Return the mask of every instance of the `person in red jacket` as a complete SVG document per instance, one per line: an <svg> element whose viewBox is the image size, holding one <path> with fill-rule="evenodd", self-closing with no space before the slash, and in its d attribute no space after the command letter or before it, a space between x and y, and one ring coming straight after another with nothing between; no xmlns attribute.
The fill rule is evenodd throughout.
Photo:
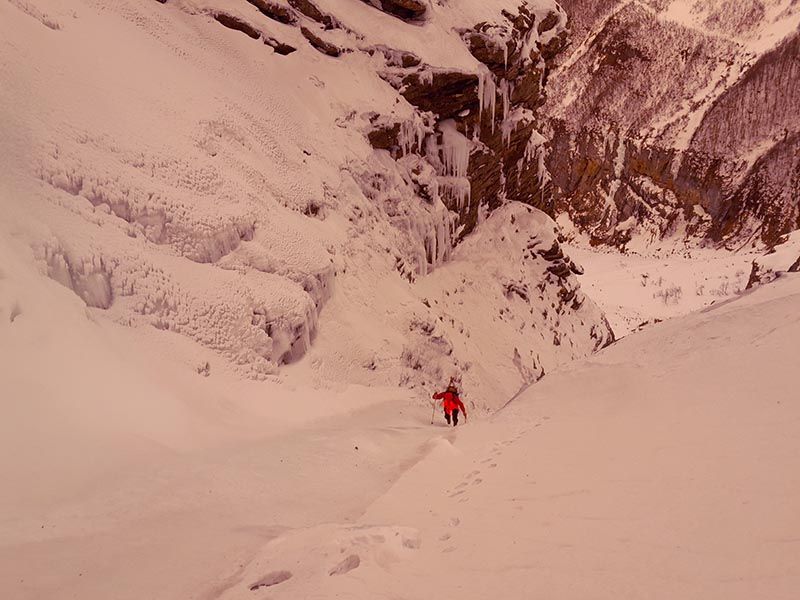
<svg viewBox="0 0 800 600"><path fill-rule="evenodd" d="M451 380L445 392L436 393L432 396L434 400L442 400L442 405L444 410L446 422L451 424L451 416L453 426L458 425L458 419L459 411L463 412L465 420L467 419L467 412L463 403L459 398L457 389Z"/></svg>

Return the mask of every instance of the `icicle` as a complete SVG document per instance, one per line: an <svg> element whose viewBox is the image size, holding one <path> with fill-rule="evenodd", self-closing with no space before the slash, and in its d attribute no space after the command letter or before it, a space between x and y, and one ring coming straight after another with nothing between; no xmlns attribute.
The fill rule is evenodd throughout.
<svg viewBox="0 0 800 600"><path fill-rule="evenodd" d="M536 157L537 157L539 149L547 140L538 132L534 130L531 134L529 141L525 149L524 157L526 161L530 161Z"/></svg>
<svg viewBox="0 0 800 600"><path fill-rule="evenodd" d="M422 150L422 146L426 133L424 122L416 115L410 120L401 122L398 140L398 142L405 156L413 152L420 153Z"/></svg>
<svg viewBox="0 0 800 600"><path fill-rule="evenodd" d="M491 130L493 134L495 131L496 107L496 86L490 74L490 84L485 87L488 91L490 95L491 119Z"/></svg>
<svg viewBox="0 0 800 600"><path fill-rule="evenodd" d="M481 71L478 75L478 92L479 108L478 121L482 117L484 108L484 99L485 77L485 72Z"/></svg>
<svg viewBox="0 0 800 600"><path fill-rule="evenodd" d="M460 178L465 178L467 175L471 145L470 141L457 130L454 120L447 120L439 123L439 128L442 133L442 144L441 148L442 154L443 171L442 175Z"/></svg>
<svg viewBox="0 0 800 600"><path fill-rule="evenodd" d="M509 144L512 133L516 125L516 119L511 118L511 104L510 100L513 93L513 84L503 78L500 83L500 90L503 106L503 116L501 128L502 128L502 140L505 147Z"/></svg>
<svg viewBox="0 0 800 600"><path fill-rule="evenodd" d="M508 117L510 110L510 99L513 92L513 84L506 79L501 80L500 90L502 98L503 106L503 121Z"/></svg>
<svg viewBox="0 0 800 600"><path fill-rule="evenodd" d="M515 128L516 121L512 119L507 119L502 122L501 128L502 134L502 142L504 146L508 146L510 142L511 136Z"/></svg>
<svg viewBox="0 0 800 600"><path fill-rule="evenodd" d="M432 85L433 81L433 74L434 76L433 70L429 68L430 69L424 69L417 72L420 82L425 85Z"/></svg>
<svg viewBox="0 0 800 600"><path fill-rule="evenodd" d="M496 101L496 85L491 72L486 69L479 71L478 79L479 115L482 117L485 110L491 110L491 117L492 133L494 133L495 127Z"/></svg>

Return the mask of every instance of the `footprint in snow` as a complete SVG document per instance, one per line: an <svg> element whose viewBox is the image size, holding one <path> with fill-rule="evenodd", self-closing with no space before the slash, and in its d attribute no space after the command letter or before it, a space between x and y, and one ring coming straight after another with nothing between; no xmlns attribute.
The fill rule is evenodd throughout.
<svg viewBox="0 0 800 600"><path fill-rule="evenodd" d="M360 564L360 557L356 554L351 554L344 559L329 571L329 576L342 575L356 569Z"/></svg>
<svg viewBox="0 0 800 600"><path fill-rule="evenodd" d="M255 591L263 587L270 587L284 582L292 577L292 572L283 570L281 571L274 571L268 574L255 583L250 586L250 591Z"/></svg>

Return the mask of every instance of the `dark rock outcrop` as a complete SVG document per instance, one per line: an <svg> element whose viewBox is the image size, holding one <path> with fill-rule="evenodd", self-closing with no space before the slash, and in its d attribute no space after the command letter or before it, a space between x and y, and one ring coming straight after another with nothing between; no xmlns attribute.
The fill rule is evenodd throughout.
<svg viewBox="0 0 800 600"><path fill-rule="evenodd" d="M272 0L246 0L251 4L257 8L260 12L269 18L284 24L293 24L297 23L297 15L289 8Z"/></svg>
<svg viewBox="0 0 800 600"><path fill-rule="evenodd" d="M301 27L301 34L309 41L310 45L322 53L328 56L337 57L341 55L342 51L338 46L324 40L309 29L305 27Z"/></svg>
<svg viewBox="0 0 800 600"><path fill-rule="evenodd" d="M332 29L340 26L338 21L333 16L323 12L310 0L287 0L289 5L310 19L324 25L326 29Z"/></svg>
<svg viewBox="0 0 800 600"><path fill-rule="evenodd" d="M293 46L289 45L267 35L263 35L261 31L249 23L238 17L224 12L216 12L212 15L219 23L231 29L244 33L249 37L256 40L263 37L263 43L273 48L276 53L282 55L287 55L297 50Z"/></svg>
<svg viewBox="0 0 800 600"><path fill-rule="evenodd" d="M290 45L270 37L264 36L263 40L265 44L273 48L276 53L282 55L287 55L293 53L298 49Z"/></svg>
<svg viewBox="0 0 800 600"><path fill-rule="evenodd" d="M213 15L216 20L224 26L241 32L254 39L259 39L261 32L253 26L240 18L223 12L215 12Z"/></svg>
<svg viewBox="0 0 800 600"><path fill-rule="evenodd" d="M427 10L427 2L423 0L361 0L364 2L389 14L405 20L418 20L424 17Z"/></svg>
<svg viewBox="0 0 800 600"><path fill-rule="evenodd" d="M443 119L453 118L463 111L477 108L479 103L477 92L479 82L477 75L452 71L443 71L430 68L410 73L404 77L400 89L401 94L413 105L423 111L432 112Z"/></svg>

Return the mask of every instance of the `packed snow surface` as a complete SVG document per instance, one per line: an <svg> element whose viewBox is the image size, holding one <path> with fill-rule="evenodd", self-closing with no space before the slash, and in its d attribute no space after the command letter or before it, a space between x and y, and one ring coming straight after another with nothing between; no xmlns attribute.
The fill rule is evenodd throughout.
<svg viewBox="0 0 800 600"><path fill-rule="evenodd" d="M788 274L774 283L700 313L667 321L620 341L591 358L552 374L521 394L493 418L446 430L439 414L429 426L430 412L391 388L324 390L236 383L225 373L206 387L168 351L152 356L150 342L132 343L129 329L85 319L80 301L65 288L47 280L48 294L3 296L1 360L4 395L21 400L7 404L0 434L4 486L0 501L0 572L9 598L251 598L257 593L273 598L357 598L502 597L617 598L626 594L656 598L792 599L800 583L800 515L800 447L795 429L800 421L794 377L800 344L800 276ZM66 396L59 389L78 390L83 383L87 394ZM39 363L30 361L30 344L38 344ZM13 263L4 269L12 279L20 278ZM82 353L69 352L79 339ZM46 334L57 325L61 336Z"/></svg>
<svg viewBox="0 0 800 600"><path fill-rule="evenodd" d="M800 584L800 513L800 447L795 430L800 419L794 375L800 342L800 276L792 276L721 306L666 323L625 339L588 360L550 376L519 396L492 420L437 439L426 458L409 471L355 523L296 532L269 543L255 559L235 573L241 584L234 584L222 598L249 598L246 586L271 569L292 568L295 577L271 596L317 598L511 598L616 599L627 597L746 600L754 598L793 599ZM334 578L329 573L345 563L353 568L349 575Z"/></svg>

